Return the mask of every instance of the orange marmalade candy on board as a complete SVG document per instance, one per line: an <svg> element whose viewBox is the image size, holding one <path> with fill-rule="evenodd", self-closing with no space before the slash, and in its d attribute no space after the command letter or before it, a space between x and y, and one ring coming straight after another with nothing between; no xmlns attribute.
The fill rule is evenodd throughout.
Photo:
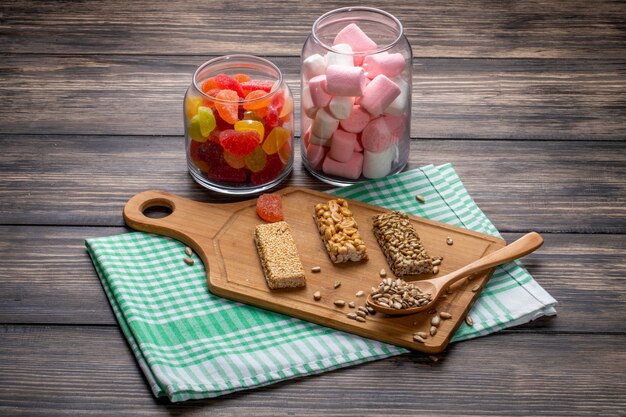
<svg viewBox="0 0 626 417"><path fill-rule="evenodd" d="M269 222L275 222L282 221L284 217L282 207L282 197L277 194L261 194L257 200L256 209L257 213L262 220Z"/></svg>

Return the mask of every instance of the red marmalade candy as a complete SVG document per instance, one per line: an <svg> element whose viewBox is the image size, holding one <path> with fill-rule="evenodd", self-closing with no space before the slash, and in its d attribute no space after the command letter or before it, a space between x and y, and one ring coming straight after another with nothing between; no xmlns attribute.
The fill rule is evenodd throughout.
<svg viewBox="0 0 626 417"><path fill-rule="evenodd" d="M282 207L282 197L277 194L261 194L257 200L256 209L257 213L262 220L269 222L275 222L282 221L284 217Z"/></svg>
<svg viewBox="0 0 626 417"><path fill-rule="evenodd" d="M240 98L244 98L245 96L244 92L240 83L235 79L225 74L219 74L214 77L215 82L220 89L225 90L231 90L235 91Z"/></svg>
<svg viewBox="0 0 626 417"><path fill-rule="evenodd" d="M253 80L251 81L243 82L240 84L243 90L246 95L255 90L262 90L266 92L270 92L271 88L273 87L274 83L273 81L261 80Z"/></svg>
<svg viewBox="0 0 626 417"><path fill-rule="evenodd" d="M258 132L250 130L251 131L238 131L229 129L221 132L220 135L220 143L225 150L236 156L246 156L253 152L258 145L260 141Z"/></svg>

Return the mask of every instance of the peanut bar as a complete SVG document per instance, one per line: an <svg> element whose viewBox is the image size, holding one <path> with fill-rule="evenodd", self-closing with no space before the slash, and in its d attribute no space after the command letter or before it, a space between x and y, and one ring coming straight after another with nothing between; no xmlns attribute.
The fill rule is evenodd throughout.
<svg viewBox="0 0 626 417"><path fill-rule="evenodd" d="M356 222L346 200L340 198L331 200L326 203L320 203L315 206L315 217L316 224L329 257L333 263L342 263L350 261L355 262L368 259L366 247L358 231L358 227Z"/></svg>

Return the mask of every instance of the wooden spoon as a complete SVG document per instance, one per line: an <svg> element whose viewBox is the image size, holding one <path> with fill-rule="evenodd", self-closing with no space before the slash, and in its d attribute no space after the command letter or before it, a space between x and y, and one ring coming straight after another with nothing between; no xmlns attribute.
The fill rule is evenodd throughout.
<svg viewBox="0 0 626 417"><path fill-rule="evenodd" d="M369 305L377 311L389 315L407 315L417 313L424 310L429 309L434 305L447 288L456 282L470 275L502 264L522 257L534 251L543 244L543 239L537 232L531 232L512 243L455 271L440 277L417 281L410 282L419 288L422 292L431 294L431 301L424 305L403 309L396 309L379 305L370 293L367 300Z"/></svg>

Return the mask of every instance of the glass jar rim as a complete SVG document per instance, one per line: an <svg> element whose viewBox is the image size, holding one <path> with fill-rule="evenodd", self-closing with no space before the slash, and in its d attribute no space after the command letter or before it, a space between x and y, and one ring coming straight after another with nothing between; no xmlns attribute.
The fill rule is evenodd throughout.
<svg viewBox="0 0 626 417"><path fill-rule="evenodd" d="M332 10L323 14L313 23L311 35L319 45L329 51L342 55L356 56L363 55L368 55L380 53L390 49L398 43L403 38L403 24L393 15L383 10L377 8L361 6L355 7L345 7ZM397 26L398 34L396 38L391 42L374 50L365 52L345 52L335 50L332 45L328 45L319 38L317 34L317 31L324 20L333 15L343 13L348 13L351 12L366 12L381 15L389 19Z"/></svg>
<svg viewBox="0 0 626 417"><path fill-rule="evenodd" d="M282 88L285 83L283 75L279 68L275 64L268 60L254 55L244 54L231 54L227 55L221 56L209 60L200 65L193 74L192 83L197 92L211 101L223 103L252 103L264 101L271 97ZM276 72L278 76L271 90L264 95L253 99L238 98L237 100L225 100L206 94L198 84L198 78L201 72L209 66L217 64L229 62L244 64L247 61L267 66Z"/></svg>

